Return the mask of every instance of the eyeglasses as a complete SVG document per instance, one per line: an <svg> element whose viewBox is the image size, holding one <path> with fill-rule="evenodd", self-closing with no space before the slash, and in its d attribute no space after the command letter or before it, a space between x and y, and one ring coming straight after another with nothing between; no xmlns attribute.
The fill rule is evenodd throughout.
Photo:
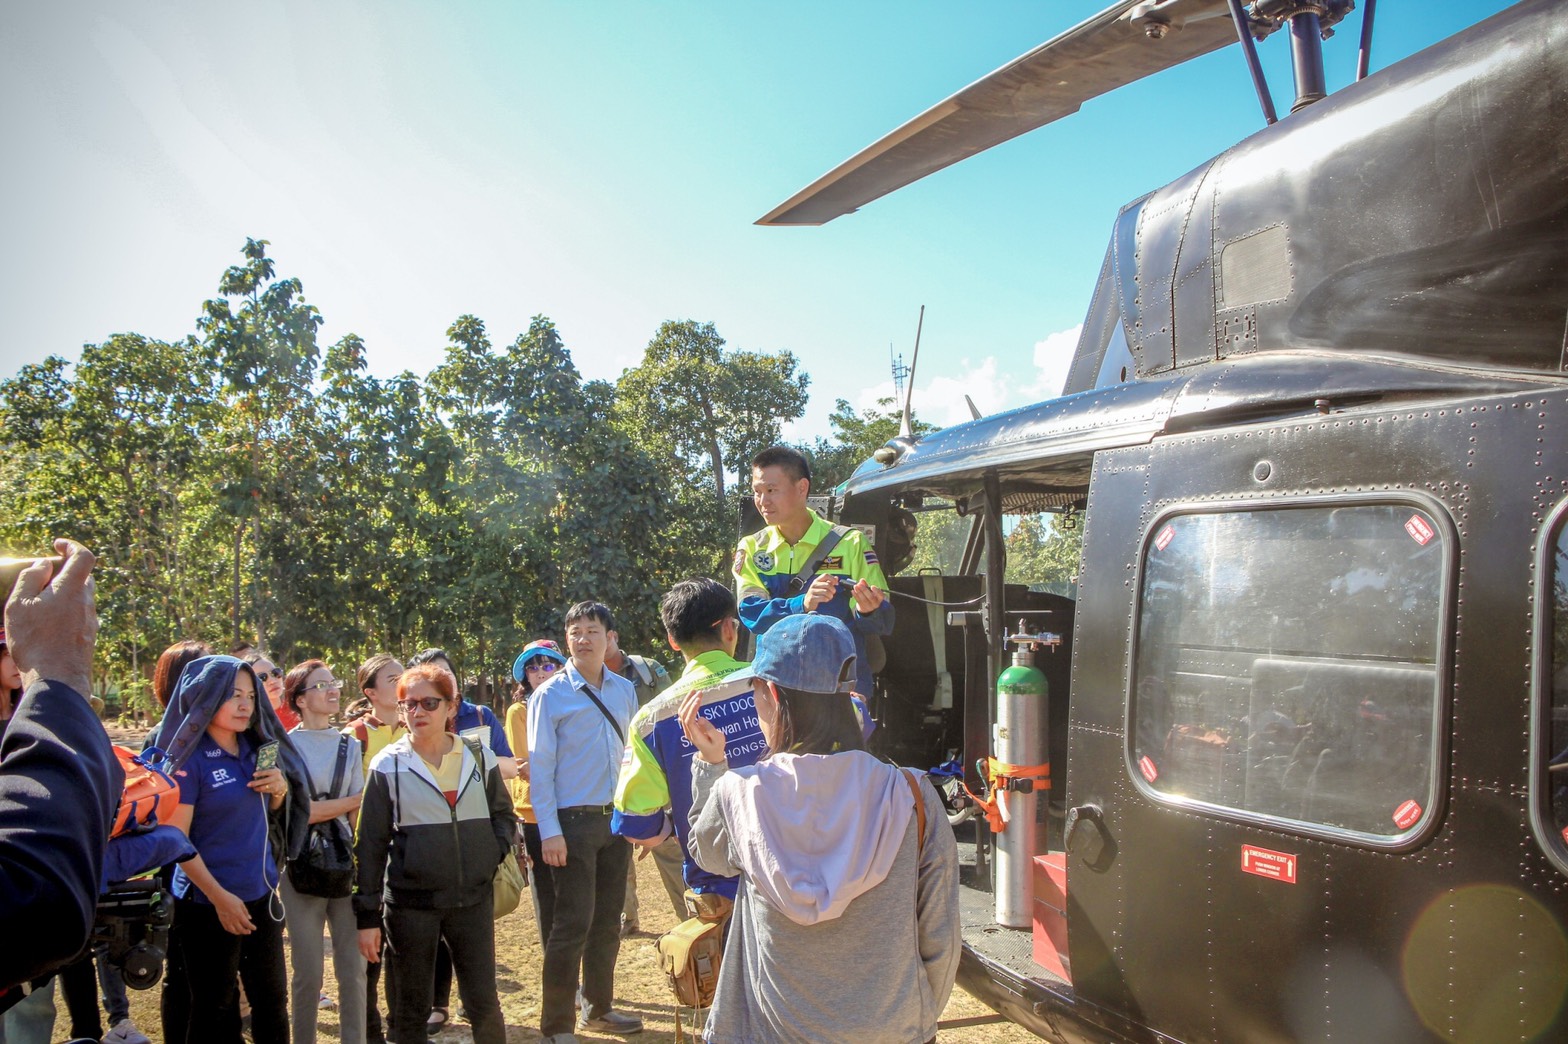
<svg viewBox="0 0 1568 1044"><path fill-rule="evenodd" d="M269 678L276 679L282 679L285 675L284 669L275 667L269 671L256 671L259 678L264 682Z"/></svg>
<svg viewBox="0 0 1568 1044"><path fill-rule="evenodd" d="M400 701L400 706L405 713L410 712L417 707L427 712L435 712L446 700L440 697L427 697L419 699L409 699Z"/></svg>
<svg viewBox="0 0 1568 1044"><path fill-rule="evenodd" d="M525 671L540 671L546 673L552 673L558 669L560 665L554 661L546 658L538 658L525 663L524 668Z"/></svg>
<svg viewBox="0 0 1568 1044"><path fill-rule="evenodd" d="M342 681L335 679L315 683L301 687L300 692L305 693L311 692L324 693L330 691L341 691L343 685Z"/></svg>

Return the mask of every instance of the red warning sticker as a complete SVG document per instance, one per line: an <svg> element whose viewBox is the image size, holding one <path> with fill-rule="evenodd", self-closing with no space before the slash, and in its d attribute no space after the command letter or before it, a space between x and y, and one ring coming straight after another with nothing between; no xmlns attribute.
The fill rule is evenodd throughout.
<svg viewBox="0 0 1568 1044"><path fill-rule="evenodd" d="M1415 824L1421 817L1423 809L1415 800L1407 800L1398 806L1392 816L1393 821L1401 830L1406 829Z"/></svg>
<svg viewBox="0 0 1568 1044"><path fill-rule="evenodd" d="M1433 539L1436 534L1434 529L1425 519L1418 515L1412 515L1404 525L1406 532L1419 544L1423 546Z"/></svg>
<svg viewBox="0 0 1568 1044"><path fill-rule="evenodd" d="M1138 763L1139 769L1146 780L1151 784L1155 782L1158 777L1158 768L1149 756L1145 755L1139 758Z"/></svg>
<svg viewBox="0 0 1568 1044"><path fill-rule="evenodd" d="M1244 844L1241 855L1241 869L1247 873L1292 884L1297 883L1297 856Z"/></svg>
<svg viewBox="0 0 1568 1044"><path fill-rule="evenodd" d="M1160 532L1155 539L1154 543L1157 550L1161 551L1165 550L1174 538L1175 534L1173 526L1167 524Z"/></svg>
<svg viewBox="0 0 1568 1044"><path fill-rule="evenodd" d="M1562 831L1562 836L1565 844L1568 844L1568 827L1564 827Z"/></svg>

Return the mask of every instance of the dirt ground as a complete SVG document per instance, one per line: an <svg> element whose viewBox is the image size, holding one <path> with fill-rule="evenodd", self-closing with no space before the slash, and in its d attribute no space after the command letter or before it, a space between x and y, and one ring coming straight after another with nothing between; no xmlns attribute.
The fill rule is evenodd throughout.
<svg viewBox="0 0 1568 1044"><path fill-rule="evenodd" d="M673 1003L658 965L653 939L676 923L651 858L637 862L642 932L623 940L617 967L617 1008L643 1016L646 1031L632 1039L647 1044L675 1041ZM526 896L518 911L497 923L498 982L510 1043L538 1041L540 948L530 901ZM943 1015L938 1040L955 1044L1017 1044L1039 1039L1007 1021L957 987ZM148 991L130 991L132 1018L156 1044L162 1044L158 1013L158 988ZM319 1041L339 1040L336 1010L319 1011ZM440 1044L457 1044L472 1041L467 1025L457 1021L435 1038ZM56 1024L55 1041L64 1041L69 1028L61 1003ZM326 976L328 994L336 996L329 949ZM610 1041L622 1038L588 1033L579 1035L585 1041Z"/></svg>

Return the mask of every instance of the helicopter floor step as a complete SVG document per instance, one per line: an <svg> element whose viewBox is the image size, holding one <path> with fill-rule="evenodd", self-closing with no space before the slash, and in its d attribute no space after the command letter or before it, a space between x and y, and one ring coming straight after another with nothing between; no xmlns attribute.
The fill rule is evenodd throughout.
<svg viewBox="0 0 1568 1044"><path fill-rule="evenodd" d="M975 844L960 838L958 843L960 862L960 909L963 942L986 959L1002 966L1018 977L1032 980L1056 990L1071 989L1070 980L1036 962L1034 932L1030 929L1009 929L996 924L994 897L986 880L982 888L975 865Z"/></svg>

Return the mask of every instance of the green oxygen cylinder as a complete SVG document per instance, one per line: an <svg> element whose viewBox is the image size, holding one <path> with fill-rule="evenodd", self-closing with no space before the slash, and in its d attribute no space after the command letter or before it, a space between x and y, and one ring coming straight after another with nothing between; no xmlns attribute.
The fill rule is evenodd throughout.
<svg viewBox="0 0 1568 1044"><path fill-rule="evenodd" d="M1034 665L1036 645L1049 642L1057 636L1019 633L1008 638L1015 644L1012 663L999 677L997 685L997 720L994 727L993 748L997 759L1008 764L1024 766L1041 764L1046 760L1049 686L1045 675ZM1033 922L1033 860L1037 853L1037 807L1039 796L1032 791L1017 790L1007 793L1009 822L996 839L994 891L997 923L1012 928L1029 928Z"/></svg>

